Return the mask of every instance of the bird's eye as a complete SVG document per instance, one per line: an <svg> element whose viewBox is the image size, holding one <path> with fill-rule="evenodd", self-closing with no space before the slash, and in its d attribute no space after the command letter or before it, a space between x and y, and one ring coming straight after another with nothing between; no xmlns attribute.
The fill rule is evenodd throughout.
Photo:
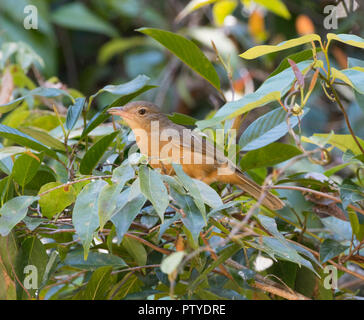
<svg viewBox="0 0 364 320"><path fill-rule="evenodd" d="M144 115L146 113L146 109L142 108L138 110L138 112L140 115Z"/></svg>

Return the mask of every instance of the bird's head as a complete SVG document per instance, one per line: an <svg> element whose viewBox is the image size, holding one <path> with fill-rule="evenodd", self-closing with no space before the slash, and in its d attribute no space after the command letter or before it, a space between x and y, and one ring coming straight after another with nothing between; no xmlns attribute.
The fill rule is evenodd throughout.
<svg viewBox="0 0 364 320"><path fill-rule="evenodd" d="M135 101L129 103L122 107L114 107L109 109L108 112L113 115L117 115L123 118L129 126L133 129L148 129L152 121L157 121L164 122L169 119L165 115L161 113L159 107L152 103L145 101Z"/></svg>

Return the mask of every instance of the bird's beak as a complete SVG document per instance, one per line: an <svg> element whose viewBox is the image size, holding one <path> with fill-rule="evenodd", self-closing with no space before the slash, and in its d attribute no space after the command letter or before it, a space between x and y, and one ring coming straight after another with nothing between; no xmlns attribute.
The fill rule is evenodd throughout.
<svg viewBox="0 0 364 320"><path fill-rule="evenodd" d="M131 117L128 112L124 111L122 107L113 107L109 109L108 108L107 112L113 115L116 115L122 117L122 118L131 119Z"/></svg>

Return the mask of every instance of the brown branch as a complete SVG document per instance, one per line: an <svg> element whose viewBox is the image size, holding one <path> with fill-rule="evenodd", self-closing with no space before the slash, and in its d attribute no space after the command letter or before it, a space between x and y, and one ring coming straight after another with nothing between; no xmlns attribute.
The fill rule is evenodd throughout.
<svg viewBox="0 0 364 320"><path fill-rule="evenodd" d="M279 186L275 185L270 188L275 189L279 189L296 190L304 192L316 194L317 195L334 201L335 202L343 203L341 199L323 192L318 191L311 189L303 187L295 186ZM355 206L351 204L349 204L348 207L349 207L357 212L358 212L364 215L364 210Z"/></svg>

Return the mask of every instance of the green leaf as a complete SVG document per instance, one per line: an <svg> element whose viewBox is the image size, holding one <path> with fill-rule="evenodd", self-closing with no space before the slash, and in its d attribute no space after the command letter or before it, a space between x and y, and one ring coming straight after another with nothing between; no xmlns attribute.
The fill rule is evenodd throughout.
<svg viewBox="0 0 364 320"><path fill-rule="evenodd" d="M142 244L138 241L134 239L125 237L124 238L122 242L122 245L133 259L138 266L141 266L146 265L147 261L147 254L146 250Z"/></svg>
<svg viewBox="0 0 364 320"><path fill-rule="evenodd" d="M40 161L39 161L33 157L27 154L22 154L15 160L12 172L12 175L15 181L22 187L31 181L35 175L41 163L42 159L42 155L38 155Z"/></svg>
<svg viewBox="0 0 364 320"><path fill-rule="evenodd" d="M258 107L260 107L272 101L277 101L287 93L291 87L294 80L295 80L295 76L291 68L289 68L268 79L253 93L247 94L242 98L233 102L229 102L222 106L211 119L199 121L195 124L201 129L214 126L224 120L235 118L237 116L245 113ZM304 61L297 64L300 71L304 73L313 61Z"/></svg>
<svg viewBox="0 0 364 320"><path fill-rule="evenodd" d="M320 41L321 39L319 35L315 34L308 34L310 35L305 35L301 37L282 42L276 45L264 45L256 46L252 48L249 49L239 56L245 59L254 59L261 56L271 53L280 51L299 46L300 45L314 41Z"/></svg>
<svg viewBox="0 0 364 320"><path fill-rule="evenodd" d="M42 196L39 201L39 204L41 208L42 215L50 219L55 215L63 211L67 207L73 203L76 199L76 193L73 186L69 185L61 188L58 188ZM42 186L39 191L39 194L63 184L60 182L51 182Z"/></svg>
<svg viewBox="0 0 364 320"><path fill-rule="evenodd" d="M164 213L168 207L169 201L169 197L167 191L160 174L156 171L145 166L141 166L139 170L140 188L141 191L144 195L153 205L153 206L163 222L164 218Z"/></svg>
<svg viewBox="0 0 364 320"><path fill-rule="evenodd" d="M282 17L286 19L290 19L291 17L291 15L284 3L280 0L255 0L253 1L261 5L277 15Z"/></svg>
<svg viewBox="0 0 364 320"><path fill-rule="evenodd" d="M195 125L195 124L197 120L194 118L190 116L183 114L178 113L174 113L171 115L167 115L168 118L173 122L180 125L187 125L191 126Z"/></svg>
<svg viewBox="0 0 364 320"><path fill-rule="evenodd" d="M338 70L332 67L331 69L332 77L335 79L340 79L353 88L360 94L364 94L364 68L356 67L342 70ZM361 69L356 69L359 68Z"/></svg>
<svg viewBox="0 0 364 320"><path fill-rule="evenodd" d="M43 151L49 156L55 159L58 159L56 152L50 149L46 146L32 137L19 131L19 130L12 128L2 124L0 124L0 136L11 140L17 143L26 147L28 147L37 151Z"/></svg>
<svg viewBox="0 0 364 320"><path fill-rule="evenodd" d="M194 179L193 180L198 189L202 199L204 203L206 203L209 207L214 208L218 208L224 205L221 198L217 192L211 187L207 184L200 180Z"/></svg>
<svg viewBox="0 0 364 320"><path fill-rule="evenodd" d="M320 249L320 259L321 263L324 263L331 259L335 257L349 248L348 246L344 246L342 245L338 242L334 240L330 239L325 239L323 243L321 244Z"/></svg>
<svg viewBox="0 0 364 320"><path fill-rule="evenodd" d="M356 35L352 34L338 34L328 33L327 35L327 39L330 41L333 40L339 41L346 44L360 48L364 48L364 39Z"/></svg>
<svg viewBox="0 0 364 320"><path fill-rule="evenodd" d="M140 212L146 201L144 194L140 194L136 197L126 202L123 206L111 219L111 220L115 226L117 235L117 243L120 244L125 234L128 230L131 224ZM125 197L129 196L129 190L124 191L125 193Z"/></svg>
<svg viewBox="0 0 364 320"><path fill-rule="evenodd" d="M161 266L161 271L169 275L176 271L181 262L182 262L183 258L186 254L184 251L179 251L171 254L162 261Z"/></svg>
<svg viewBox="0 0 364 320"><path fill-rule="evenodd" d="M76 123L82 111L86 100L84 99L86 98L76 98L75 103L75 104L68 107L67 114L66 123L66 127L68 130L72 130Z"/></svg>
<svg viewBox="0 0 364 320"><path fill-rule="evenodd" d="M11 111L17 108L19 105L24 99L24 97L20 97L5 104L0 105L0 113L6 113Z"/></svg>
<svg viewBox="0 0 364 320"><path fill-rule="evenodd" d="M1 207L0 212L0 233L3 237L7 236L14 226L19 222L26 216L29 206L35 201L39 199L39 197L27 196L18 196L8 201Z"/></svg>
<svg viewBox="0 0 364 320"><path fill-rule="evenodd" d="M52 18L53 22L63 27L78 30L88 31L107 35L111 37L117 37L118 33L116 29L110 24L101 18L96 15L82 3L76 2L72 3L66 4L60 7L52 13Z"/></svg>
<svg viewBox="0 0 364 320"><path fill-rule="evenodd" d="M201 212L197 207L194 200L191 196L187 195L182 195L176 192L174 188L171 188L171 195L181 209L182 209L186 216L182 218L182 222L192 235L194 242L197 243L199 235L202 229L206 224L205 219L201 213Z"/></svg>
<svg viewBox="0 0 364 320"><path fill-rule="evenodd" d="M257 119L251 123L241 136L239 140L239 145L242 151L247 151L257 149L265 146L279 139L285 135L288 131L288 127L285 119L287 114L283 108L277 108L265 114ZM290 116L290 125L293 129L298 123L298 117L294 116ZM304 115L310 110L306 109Z"/></svg>
<svg viewBox="0 0 364 320"><path fill-rule="evenodd" d="M364 61L359 59L348 57L348 66L349 68L358 67L364 68ZM364 113L364 95L360 94L356 91L354 91L356 100L359 106L362 110Z"/></svg>
<svg viewBox="0 0 364 320"><path fill-rule="evenodd" d="M213 85L216 89L220 90L220 81L218 75L216 71L211 63L197 46L192 41L185 38L177 34L170 32L154 28L142 28L136 30L141 32L153 38L160 43L174 54L193 70L199 74L205 79Z"/></svg>
<svg viewBox="0 0 364 320"><path fill-rule="evenodd" d="M289 247L283 243L283 242L278 239L272 237L268 237L264 236L263 238L262 236L263 244L267 249L272 250L271 253L276 256L280 257L282 259L290 261L295 263L299 265L300 266L302 265L309 269L316 274L318 274L317 273L310 262L299 255L296 250L292 247Z"/></svg>
<svg viewBox="0 0 364 320"><path fill-rule="evenodd" d="M55 173L49 166L43 165L41 164L37 172L32 180L26 185L24 186L25 190L33 190L36 192L44 185L47 183L56 181L57 177Z"/></svg>
<svg viewBox="0 0 364 320"><path fill-rule="evenodd" d="M53 98L58 97L64 95L68 97L72 100L72 103L74 101L73 97L67 92L63 90L55 88L41 87L37 87L37 88L30 91L27 96L31 95L35 96L39 96L47 98Z"/></svg>
<svg viewBox="0 0 364 320"><path fill-rule="evenodd" d="M353 234L355 234L356 237L358 241L362 241L364 238L364 222L362 225L359 220L363 220L362 216L354 211L353 209L349 208L347 208L348 215L350 222Z"/></svg>
<svg viewBox="0 0 364 320"><path fill-rule="evenodd" d="M313 268L311 263L299 255L297 251L298 246L294 246L289 242L288 242L282 234L278 231L276 223L274 219L263 215L259 215L258 219L264 228L272 234L274 238L263 236L263 244L268 247L272 251L273 255L276 255L282 258L301 265L301 264L305 266L311 270L316 273L316 272ZM301 250L299 251L304 254L306 254ZM314 256L310 255L311 259Z"/></svg>
<svg viewBox="0 0 364 320"><path fill-rule="evenodd" d="M336 147L342 151L345 152L350 149L355 155L359 155L362 154L361 151L350 134L320 134L316 133L315 132L314 137L318 137L329 140L326 142ZM364 140L363 140L358 137L357 138L360 144L364 147Z"/></svg>
<svg viewBox="0 0 364 320"><path fill-rule="evenodd" d="M200 191L196 184L194 180L187 175L183 170L181 165L173 163L173 167L179 180L181 181L183 185L192 197L193 198L196 205L200 211L206 222L206 211L205 207L204 202L201 196Z"/></svg>
<svg viewBox="0 0 364 320"><path fill-rule="evenodd" d="M38 129L40 128L28 127L19 127L19 131L20 131L36 139L41 143L55 150L65 152L65 145L59 140L50 135L46 130Z"/></svg>
<svg viewBox="0 0 364 320"><path fill-rule="evenodd" d="M302 154L300 150L294 146L276 142L278 143L273 143L266 146L265 147L250 151L243 156L240 163L241 170L246 171L255 168L265 167L269 167L287 160L295 156Z"/></svg>
<svg viewBox="0 0 364 320"><path fill-rule="evenodd" d="M104 226L119 210L125 203L124 195L120 194L124 186L127 181L132 179L136 176L134 170L131 166L127 165L125 166L121 166L114 170L112 180L114 183L111 185L105 185L101 191L99 196L98 203L98 212L100 223L100 229L102 230Z"/></svg>
<svg viewBox="0 0 364 320"><path fill-rule="evenodd" d="M290 59L297 63L307 60L312 59L313 57L312 49L307 49L293 54L288 56L284 59L283 59L279 65L269 76L270 77L274 76L286 69L290 67L290 64L288 63L288 59ZM316 52L320 52L321 50L320 48L316 48Z"/></svg>
<svg viewBox="0 0 364 320"><path fill-rule="evenodd" d="M364 200L364 188L362 188L350 181L350 180L346 179L340 187L340 198L341 198L344 209L346 209L348 205L356 202Z"/></svg>
<svg viewBox="0 0 364 320"><path fill-rule="evenodd" d="M117 256L109 254L97 252L89 252L87 260L84 259L84 255L82 251L78 250L79 251L73 251L68 253L64 261L64 265L82 269L90 270L94 270L100 267L107 266L111 266L115 268L125 267L127 266L123 259Z"/></svg>
<svg viewBox="0 0 364 320"><path fill-rule="evenodd" d="M26 239L22 242L21 247L21 261L23 269L28 266L36 266L37 278L38 283L34 284L38 289L41 284L43 276L45 272L48 260L48 256L45 248L41 241L35 236ZM34 297L37 290L32 288L27 291ZM24 283L25 278L26 274L25 272L20 272L21 278L20 280ZM22 297L24 300L27 295L23 290ZM34 270L26 272L26 273L34 272Z"/></svg>
<svg viewBox="0 0 364 320"><path fill-rule="evenodd" d="M110 145L118 134L118 131L116 131L112 133L103 137L92 146L86 153L82 159L80 163L80 173L86 175L92 174L93 169L95 168L105 152Z"/></svg>
<svg viewBox="0 0 364 320"><path fill-rule="evenodd" d="M136 92L136 91L141 89L146 86L150 79L150 78L144 75L138 75L137 77L129 82L120 84L118 85L108 85L99 90L94 96L95 96L103 92L108 92L112 94L119 95L128 95Z"/></svg>
<svg viewBox="0 0 364 320"><path fill-rule="evenodd" d="M8 158L13 155L20 154L20 153L24 153L26 150L26 148L15 146L7 147L3 147L2 143L1 145L0 143L0 160Z"/></svg>
<svg viewBox="0 0 364 320"><path fill-rule="evenodd" d="M94 271L90 279L78 298L82 300L105 300L110 289L115 281L115 277L111 275L112 267L100 267Z"/></svg>
<svg viewBox="0 0 364 320"><path fill-rule="evenodd" d="M5 113L13 110L18 107L21 102L25 100L25 98L32 96L39 96L47 98L54 98L62 95L66 95L68 97L73 101L73 97L67 92L63 90L55 88L39 87L30 91L25 95L9 102L6 104L0 105L0 113Z"/></svg>
<svg viewBox="0 0 364 320"><path fill-rule="evenodd" d="M94 236L95 230L99 227L98 204L98 198L102 188L108 185L106 181L100 179L92 182L86 185L82 190L77 197L73 211L72 217L72 221L75 228L77 234L81 240L84 248L84 259L87 260L88 255L90 246ZM91 202L90 199L94 199Z"/></svg>

